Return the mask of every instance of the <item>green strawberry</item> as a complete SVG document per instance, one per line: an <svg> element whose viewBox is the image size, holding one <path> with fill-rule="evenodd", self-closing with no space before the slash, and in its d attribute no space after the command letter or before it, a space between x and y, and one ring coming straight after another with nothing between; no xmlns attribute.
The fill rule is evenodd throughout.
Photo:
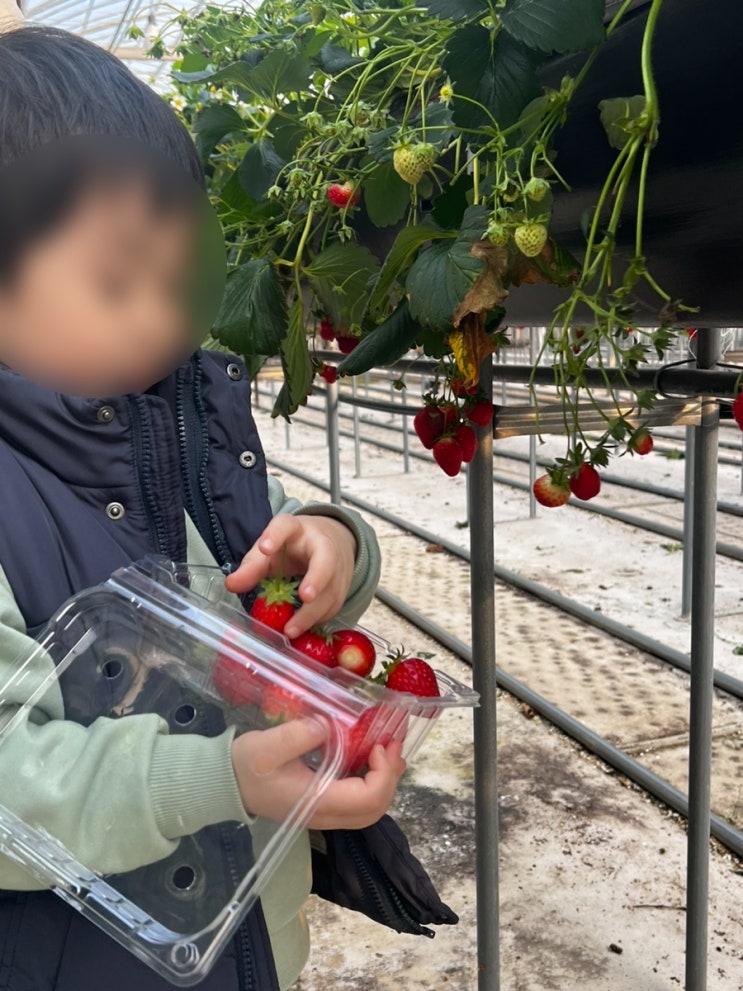
<svg viewBox="0 0 743 991"><path fill-rule="evenodd" d="M517 227L514 233L514 240L519 250L526 256L531 258L540 254L547 241L548 233L546 228L543 224L535 223L528 223Z"/></svg>
<svg viewBox="0 0 743 991"><path fill-rule="evenodd" d="M488 228L486 232L486 237L492 244L500 246L507 244L510 239L510 235L508 230L503 224L493 223Z"/></svg>
<svg viewBox="0 0 743 991"><path fill-rule="evenodd" d="M539 202L544 199L550 188L549 184L546 180L536 177L532 177L526 185L524 191L528 198L535 202Z"/></svg>
<svg viewBox="0 0 743 991"><path fill-rule="evenodd" d="M436 151L433 145L422 143L412 144L408 143L397 147L393 154L393 166L401 179L414 187L433 166L436 160Z"/></svg>

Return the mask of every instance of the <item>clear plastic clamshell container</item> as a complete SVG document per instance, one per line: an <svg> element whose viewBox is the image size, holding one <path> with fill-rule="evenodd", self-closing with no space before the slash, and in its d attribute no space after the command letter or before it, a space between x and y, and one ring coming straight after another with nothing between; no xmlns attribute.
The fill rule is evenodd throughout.
<svg viewBox="0 0 743 991"><path fill-rule="evenodd" d="M117 719L155 713L168 723L169 733L217 736L233 725L238 733L265 729L289 719L312 716L324 719L329 732L324 746L302 758L311 769L305 792L283 821L223 822L181 839L175 854L122 875L102 875L48 832L43 822L22 820L8 797L0 796L0 853L14 860L41 885L49 887L173 984L186 987L202 980L310 818L318 799L334 777L363 772L370 747L376 742L403 741L403 754L409 761L445 707L477 705L477 694L437 671L441 697L421 699L372 684L340 668L326 669L293 650L282 636L253 621L226 590L222 571L148 560L117 571L106 583L85 591L63 605L42 634L33 653L19 660L10 679L0 687L0 710L13 712L0 731L0 746L50 698L60 701L66 719L87 727L100 718ZM386 642L370 634L381 658L390 648ZM121 829L136 830L136 820L122 823Z"/></svg>

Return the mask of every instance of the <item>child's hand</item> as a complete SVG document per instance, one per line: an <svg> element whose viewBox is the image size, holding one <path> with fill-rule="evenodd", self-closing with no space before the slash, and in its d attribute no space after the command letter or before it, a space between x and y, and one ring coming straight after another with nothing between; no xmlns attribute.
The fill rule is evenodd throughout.
<svg viewBox="0 0 743 991"><path fill-rule="evenodd" d="M314 772L301 759L302 755L318 747L327 738L328 728L315 718L292 721L268 730L248 732L234 739L232 750L233 764L243 803L248 813L282 822L296 803L309 789ZM307 827L317 829L360 829L377 822L388 809L406 765L401 756L402 743L397 742L384 748L380 745L374 747L369 757L369 770L364 778L354 777L332 782L319 800Z"/></svg>
<svg viewBox="0 0 743 991"><path fill-rule="evenodd" d="M227 589L238 594L252 590L265 576L282 573L286 576L303 575L298 594L303 604L286 626L285 633L291 640L313 626L333 618L343 606L349 590L355 565L356 541L350 529L338 520L325 516L279 514L273 518L251 550L246 554L238 568L226 580Z"/></svg>

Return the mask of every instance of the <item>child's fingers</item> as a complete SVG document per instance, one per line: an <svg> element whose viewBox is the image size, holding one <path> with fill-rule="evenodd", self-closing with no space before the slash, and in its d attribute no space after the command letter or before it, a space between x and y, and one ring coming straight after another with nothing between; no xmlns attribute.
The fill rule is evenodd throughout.
<svg viewBox="0 0 743 991"><path fill-rule="evenodd" d="M260 746L252 756L251 773L257 776L269 776L285 765L316 748L328 738L328 725L319 719L308 718L292 720L279 726L263 731L260 736Z"/></svg>
<svg viewBox="0 0 743 991"><path fill-rule="evenodd" d="M373 747L368 758L369 771L366 776L367 782L370 773L381 772L386 775L391 775L398 781L406 769L406 762L402 757L403 741L394 741L384 747L378 744Z"/></svg>
<svg viewBox="0 0 743 991"><path fill-rule="evenodd" d="M259 539L244 557L240 565L226 580L227 589L238 594L249 591L270 573L272 560L287 545L301 535L302 529L301 522L295 517L281 513L270 522Z"/></svg>
<svg viewBox="0 0 743 991"><path fill-rule="evenodd" d="M337 565L334 555L329 547L319 546L310 557L309 568L299 587L299 596L303 603L287 624L285 632L290 639L298 636L306 630L334 616L342 608L343 600L333 581Z"/></svg>

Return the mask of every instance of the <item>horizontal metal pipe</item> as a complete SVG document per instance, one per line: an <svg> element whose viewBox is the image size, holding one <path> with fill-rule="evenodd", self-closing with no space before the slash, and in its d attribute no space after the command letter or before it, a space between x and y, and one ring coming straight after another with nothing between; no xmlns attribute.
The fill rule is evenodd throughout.
<svg viewBox="0 0 743 991"><path fill-rule="evenodd" d="M565 712L501 668L496 666L496 680L504 690L527 704L540 715L601 759L684 817L688 816L689 806L688 797L665 780L652 772L635 759ZM470 647L383 587L379 587L376 594L380 601L466 662L472 665L472 652ZM743 834L720 817L711 814L711 834L738 856L743 856Z"/></svg>
<svg viewBox="0 0 743 991"><path fill-rule="evenodd" d="M688 655L554 591L528 578L496 564L493 573L501 583L518 589L548 604L686 673L690 674L690 660ZM429 543L441 545L447 552L460 559L469 562L469 551L432 532L349 493L342 492L342 500L352 506L377 517ZM716 669L714 683L717 688L737 698L743 698L743 681ZM268 462L277 469L284 471L324 491L329 491L328 484L274 458L267 458Z"/></svg>
<svg viewBox="0 0 743 991"><path fill-rule="evenodd" d="M663 394L685 396L709 395L724 398L734 398L739 377L739 371L723 368L699 369L692 365L678 365L659 368L643 368L627 378L631 388L650 389L663 388ZM550 366L495 364L493 368L493 377L495 381L511 383L555 384L555 372ZM581 373L584 383L590 387L606 388L607 382L619 390L627 389L625 377L618 369L585 368Z"/></svg>

